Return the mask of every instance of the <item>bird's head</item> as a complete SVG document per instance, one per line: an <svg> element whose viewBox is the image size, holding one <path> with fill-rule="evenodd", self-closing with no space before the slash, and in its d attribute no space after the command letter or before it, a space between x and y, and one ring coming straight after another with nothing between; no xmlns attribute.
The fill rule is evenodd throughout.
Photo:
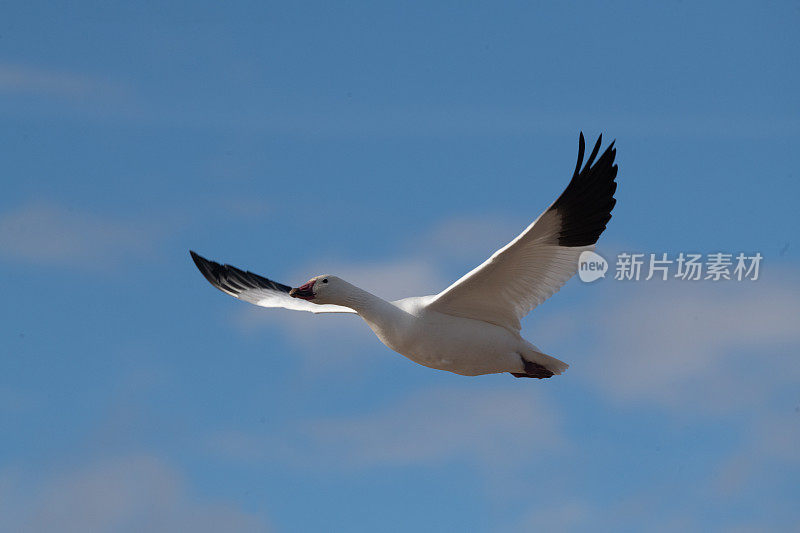
<svg viewBox="0 0 800 533"><path fill-rule="evenodd" d="M321 275L313 278L299 287L292 288L289 294L290 296L310 301L317 304L337 304L341 302L344 296L348 284L336 276L328 275Z"/></svg>

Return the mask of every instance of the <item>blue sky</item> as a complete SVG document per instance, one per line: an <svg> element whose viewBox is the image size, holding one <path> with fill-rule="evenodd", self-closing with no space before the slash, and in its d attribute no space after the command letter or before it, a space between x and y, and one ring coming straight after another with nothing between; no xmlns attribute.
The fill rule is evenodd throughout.
<svg viewBox="0 0 800 533"><path fill-rule="evenodd" d="M4 168L0 201L0 529L82 531L272 531L788 530L798 524L800 449L800 277L797 146L800 129L798 3L434 3L80 3L7 3L0 24L0 137ZM578 132L618 141L618 204L598 251L762 253L762 273L757 282L570 282L522 323L525 337L573 366L564 376L545 381L518 380L506 375L466 378L418 366L382 346L359 320L254 308L213 290L191 264L188 249L295 285L318 273L334 272L387 298L438 292L517 234L561 193L574 167Z"/></svg>

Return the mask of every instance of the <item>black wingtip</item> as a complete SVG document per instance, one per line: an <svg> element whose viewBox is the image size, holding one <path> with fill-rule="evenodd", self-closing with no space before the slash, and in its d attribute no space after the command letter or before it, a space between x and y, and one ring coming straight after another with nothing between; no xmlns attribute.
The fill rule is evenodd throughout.
<svg viewBox="0 0 800 533"><path fill-rule="evenodd" d="M198 254L192 250L190 250L190 255L194 263L200 272L206 279L211 284L218 289L233 296L237 296L235 292L231 291L229 287L226 287L221 277L221 273L225 270L223 266L217 263L208 260Z"/></svg>
<svg viewBox="0 0 800 533"><path fill-rule="evenodd" d="M602 141L602 134L600 134L592 151L584 167L584 172L591 167L600 148Z"/></svg>
<svg viewBox="0 0 800 533"><path fill-rule="evenodd" d="M190 254L196 266L203 276L215 287L225 293L238 298L242 292L252 289L264 289L286 293L292 288L259 275L227 264L223 265L206 259L190 249Z"/></svg>
<svg viewBox="0 0 800 533"><path fill-rule="evenodd" d="M581 170L581 168L585 151L585 141L584 136L582 130L579 135L579 151L575 170L573 176L577 176Z"/></svg>
<svg viewBox="0 0 800 533"><path fill-rule="evenodd" d="M585 152L585 142L582 131L579 138L579 151L576 169L568 186L552 207L562 216L562 229L558 239L561 246L575 247L595 244L611 217L611 212L616 202L614 195L617 185L615 181L618 168L615 163L616 149L614 148L615 140L610 144L599 158L595 161L602 144L602 135L600 135L585 165L582 165Z"/></svg>
<svg viewBox="0 0 800 533"><path fill-rule="evenodd" d="M200 268L201 264L206 260L201 256L192 250L189 250L190 255L193 261L198 268Z"/></svg>
<svg viewBox="0 0 800 533"><path fill-rule="evenodd" d="M192 250L189 251L189 252L192 259L195 264L200 271L205 275L206 271L209 270L208 267L210 262Z"/></svg>

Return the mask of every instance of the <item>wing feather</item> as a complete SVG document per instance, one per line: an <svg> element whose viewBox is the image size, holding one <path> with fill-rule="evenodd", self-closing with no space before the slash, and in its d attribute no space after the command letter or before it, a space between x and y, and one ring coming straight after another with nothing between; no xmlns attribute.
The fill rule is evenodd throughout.
<svg viewBox="0 0 800 533"><path fill-rule="evenodd" d="M319 305L305 300L289 297L290 286L279 283L248 271L244 271L228 264L223 265L206 259L190 250L191 256L196 266L208 281L216 288L238 299L263 307L278 307L315 313L356 313L353 309L342 306L326 304Z"/></svg>
<svg viewBox="0 0 800 533"><path fill-rule="evenodd" d="M600 135L583 169L585 142L582 132L579 138L579 152L576 167L571 181L556 201L516 238L431 300L427 308L443 313L486 321L517 331L521 328L520 320L534 308L560 289L563 284L577 272L579 255L586 250L591 250L610 219L615 200L617 166L614 162L616 153L613 141L595 163L602 141Z"/></svg>

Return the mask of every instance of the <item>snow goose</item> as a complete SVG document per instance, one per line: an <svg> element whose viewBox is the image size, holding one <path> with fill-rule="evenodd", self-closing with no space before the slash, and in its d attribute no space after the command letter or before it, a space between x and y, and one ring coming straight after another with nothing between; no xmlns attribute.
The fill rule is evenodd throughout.
<svg viewBox="0 0 800 533"><path fill-rule="evenodd" d="M387 347L422 365L463 375L477 375L508 372L517 377L548 378L567 370L568 364L544 353L520 335L520 320L534 308L556 292L577 271L580 252L592 249L610 219L615 200L617 167L614 162L616 153L613 141L595 163L602 139L601 135L583 168L585 141L581 132L577 164L572 179L560 197L516 238L439 294L387 301L333 275L320 275L295 288L237 268L207 260L194 252L190 253L198 269L213 286L236 298L262 307L280 307L317 313L354 313L361 317Z"/></svg>

